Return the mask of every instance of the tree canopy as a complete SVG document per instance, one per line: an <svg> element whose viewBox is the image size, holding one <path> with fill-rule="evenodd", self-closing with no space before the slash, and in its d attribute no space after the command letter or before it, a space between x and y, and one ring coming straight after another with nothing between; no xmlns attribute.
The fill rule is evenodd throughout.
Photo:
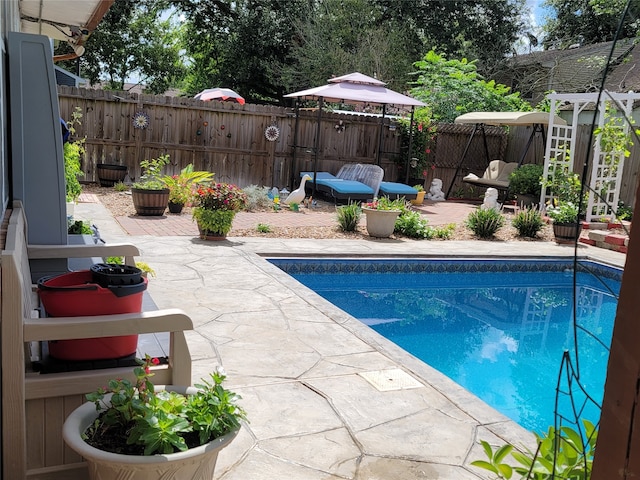
<svg viewBox="0 0 640 480"><path fill-rule="evenodd" d="M574 44L583 45L609 41L613 41L628 0L546 0L545 4L553 13L546 20L544 27L545 36L544 43L545 48L565 48ZM631 0L628 14L624 18L619 38L626 38L635 37L638 33L640 9L640 0Z"/></svg>

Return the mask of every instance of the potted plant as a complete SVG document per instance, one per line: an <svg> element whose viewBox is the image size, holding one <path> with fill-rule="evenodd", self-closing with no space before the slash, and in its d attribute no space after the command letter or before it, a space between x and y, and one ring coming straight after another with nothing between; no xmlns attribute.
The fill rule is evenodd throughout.
<svg viewBox="0 0 640 480"><path fill-rule="evenodd" d="M169 163L169 155L165 154L157 158L140 162L143 172L139 181L134 183L131 190L134 206L138 215L151 216L162 216L167 207L170 191L163 180L161 175L163 167Z"/></svg>
<svg viewBox="0 0 640 480"><path fill-rule="evenodd" d="M194 387L154 386L150 379L153 374L151 368L159 361L147 356L140 366L134 368L135 384L126 379L112 379L107 386L85 395L89 401L72 412L63 425L63 440L87 461L90 480L114 480L123 478L139 480L174 479L210 480L213 475L218 452L232 441L239 431L240 421L246 418L245 411L236 403L240 397L222 386L225 376L223 371L219 370L212 374L210 380L203 380Z"/></svg>
<svg viewBox="0 0 640 480"><path fill-rule="evenodd" d="M384 238L389 237L393 232L395 228L395 222L398 217L406 207L406 201L402 198L392 200L387 197L375 198L373 202L366 203L362 205L362 210L365 214L366 218L366 228L370 236Z"/></svg>
<svg viewBox="0 0 640 480"><path fill-rule="evenodd" d="M192 213L193 219L196 220L199 230L201 239L211 240L218 239L224 239L231 229L233 220L237 212L243 208L247 202L247 197L245 193L235 185L226 183L216 183L209 185L199 185L196 189L194 196L194 207Z"/></svg>
<svg viewBox="0 0 640 480"><path fill-rule="evenodd" d="M418 193L415 199L410 200L411 204L416 205L422 205L424 200L425 194L424 186L421 184L417 184L412 187L418 191Z"/></svg>
<svg viewBox="0 0 640 480"><path fill-rule="evenodd" d="M584 205L587 203L583 197L582 186L579 176L575 173L570 173L560 164L553 162L550 169L550 174L547 179L543 180L541 184L551 189L553 197L546 209L546 214L553 222L553 228L555 239L557 243L573 243L578 237L582 227L580 218L584 213Z"/></svg>
<svg viewBox="0 0 640 480"><path fill-rule="evenodd" d="M537 203L540 199L541 187L541 183L543 172L543 166L536 164L526 164L518 168L510 174L509 187L510 192L515 195L518 203L524 207L528 207Z"/></svg>
<svg viewBox="0 0 640 480"><path fill-rule="evenodd" d="M214 174L206 171L193 171L193 164L189 164L176 175L167 176L161 177L165 184L169 189L169 195L168 206L170 213L179 214L186 203L191 200L192 192L195 184L210 182L213 178Z"/></svg>
<svg viewBox="0 0 640 480"><path fill-rule="evenodd" d="M574 243L578 238L583 224L579 220L579 210L578 205L568 201L558 201L555 206L553 205L548 206L546 211L547 215L552 221L554 236L557 243L565 244Z"/></svg>

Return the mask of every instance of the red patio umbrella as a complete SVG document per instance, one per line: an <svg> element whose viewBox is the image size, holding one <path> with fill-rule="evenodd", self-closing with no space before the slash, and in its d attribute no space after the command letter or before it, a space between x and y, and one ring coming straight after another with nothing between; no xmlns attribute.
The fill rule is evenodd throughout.
<svg viewBox="0 0 640 480"><path fill-rule="evenodd" d="M206 89L194 96L194 98L203 101L216 100L223 101L236 102L242 105L245 104L245 99L236 92L230 89L226 88L215 88L211 89Z"/></svg>

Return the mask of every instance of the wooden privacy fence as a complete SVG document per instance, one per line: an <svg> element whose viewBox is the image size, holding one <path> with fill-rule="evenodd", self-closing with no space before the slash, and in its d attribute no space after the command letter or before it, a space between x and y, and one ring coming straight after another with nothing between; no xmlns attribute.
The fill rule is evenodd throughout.
<svg viewBox="0 0 640 480"><path fill-rule="evenodd" d="M187 98L148 95L58 86L61 116L69 121L75 108L79 108L82 115L81 124L76 127L76 138L85 138L86 152L83 159L84 182L98 182L96 164L107 163L127 166L130 179L134 182L141 174L140 161L168 153L172 161L164 173L174 174L192 162L195 169L214 172L216 180L234 183L242 187L252 185L296 188L302 171L313 171L315 161L317 170L336 173L344 163L377 163L380 138L380 162L387 181L404 181L405 177L398 172L398 165L408 157L402 150L400 131L393 119L385 118L382 128L380 117L322 112L319 122L317 109L299 109L297 118L293 108L221 102L203 102ZM437 129L437 136L428 160L435 168L426 168L426 178L411 178L409 183L424 181L427 188L433 178L440 178L447 189L453 180L452 195L481 195L483 191L470 191L461 178L468 173L482 174L487 165L481 134L474 138L457 177L455 173L474 125L440 124ZM517 162L530 136L531 127L511 127L508 133L500 127L486 127L490 159L498 158ZM626 205L633 205L639 161L640 147L634 146L631 156L625 163L624 183L621 188L620 198ZM589 146L589 127L580 127L576 154L576 171L581 173L586 151ZM523 163L544 163L544 147L538 133ZM270 126L276 126L280 132L275 142L266 139L265 130ZM146 128L135 128L133 121L138 113L149 120Z"/></svg>

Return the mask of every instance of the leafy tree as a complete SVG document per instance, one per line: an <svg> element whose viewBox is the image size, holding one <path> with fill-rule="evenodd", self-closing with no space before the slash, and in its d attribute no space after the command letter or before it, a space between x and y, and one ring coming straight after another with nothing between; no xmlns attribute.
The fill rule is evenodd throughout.
<svg viewBox="0 0 640 480"><path fill-rule="evenodd" d="M545 35L544 44L545 48L565 48L573 44L583 45L609 41L613 39L628 0L546 0L545 4L553 13L547 20L544 26ZM620 38L634 37L638 34L640 7L640 0L631 0L629 14L624 17Z"/></svg>
<svg viewBox="0 0 640 480"><path fill-rule="evenodd" d="M168 5L165 0L119 0L112 5L99 26L86 43L86 51L79 61L80 75L88 79L92 85L102 80L107 81L107 89L123 89L125 81L130 77L138 78L150 93L161 93L181 80L184 74L177 34L178 30L172 23L170 18L165 18Z"/></svg>
<svg viewBox="0 0 640 480"><path fill-rule="evenodd" d="M466 59L458 60L447 60L444 55L439 54L432 50L420 61L413 63L417 68L415 86L411 91L412 95L424 102L431 108L433 121L438 122L453 122L456 117L462 114L473 111L531 111L530 105L521 99L518 93L510 93L510 88L492 80L486 81L478 72L474 61L470 62Z"/></svg>

